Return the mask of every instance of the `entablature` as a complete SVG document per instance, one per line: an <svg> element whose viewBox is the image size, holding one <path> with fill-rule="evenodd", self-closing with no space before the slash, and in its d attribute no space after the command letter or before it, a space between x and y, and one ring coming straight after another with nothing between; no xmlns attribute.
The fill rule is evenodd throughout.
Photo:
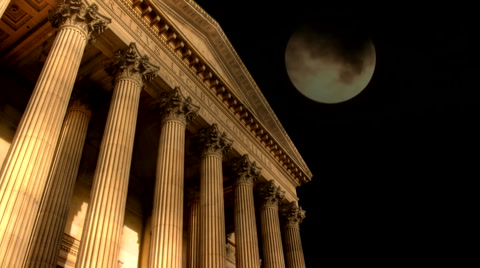
<svg viewBox="0 0 480 268"><path fill-rule="evenodd" d="M202 85L211 91L223 104L225 108L238 119L242 123L244 127L273 157L297 183L299 185L310 181L312 175L304 163L301 165L294 160L289 154L287 149L280 144L273 136L265 125L257 117L252 109L245 104L224 80L199 52L175 26L169 21L168 16L164 15L155 2L150 0L116 0L124 3L134 10L137 16L143 20L157 36L189 70L193 74L204 84ZM187 1L191 4L196 5L193 1ZM213 19L209 17L212 24ZM285 132L284 135L288 137Z"/></svg>

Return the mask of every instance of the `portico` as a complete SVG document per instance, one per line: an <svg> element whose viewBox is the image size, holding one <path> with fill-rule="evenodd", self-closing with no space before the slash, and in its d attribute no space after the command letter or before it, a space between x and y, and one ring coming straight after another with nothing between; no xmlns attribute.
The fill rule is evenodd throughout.
<svg viewBox="0 0 480 268"><path fill-rule="evenodd" d="M0 80L5 87L0 92L0 136L6 149L2 149L3 164L0 173L0 214L5 215L0 221L0 266L27 267L91 267L95 264L105 267L256 267L302 267L303 258L298 227L305 214L297 204L296 188L309 181L312 175L253 80L234 51L218 24L193 1L166 0L162 1L122 0L97 1L69 0L60 4L47 0L11 0L5 9L0 26L0 65L4 68ZM227 244L234 245L235 261L227 256ZM287 228L288 240L280 237L280 228ZM72 88L90 96L80 100ZM39 250L40 241L48 241L43 249ZM56 228L45 228L54 223Z"/></svg>

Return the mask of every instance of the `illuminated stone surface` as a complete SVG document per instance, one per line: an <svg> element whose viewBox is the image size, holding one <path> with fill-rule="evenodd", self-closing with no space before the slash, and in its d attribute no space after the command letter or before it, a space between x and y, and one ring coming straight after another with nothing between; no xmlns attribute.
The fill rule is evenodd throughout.
<svg viewBox="0 0 480 268"><path fill-rule="evenodd" d="M56 265L68 213L77 175L91 114L89 107L76 97L71 103L63 124L58 146L48 180L48 184L46 188L46 194L42 199L40 209L40 213L38 217L32 242L29 248L29 253L27 261L27 267L53 267Z"/></svg>
<svg viewBox="0 0 480 268"><path fill-rule="evenodd" d="M85 47L89 38L103 30L89 27L90 18L78 19L79 10L89 9L83 4L82 9L63 9L70 4L65 4L49 18L53 25L60 28L36 84L0 172L0 237L0 267L20 267L25 260L27 253L28 241L32 234L35 219L39 211L40 198L45 190L49 171L53 160L55 150L70 97ZM102 27L106 27L107 21L102 20ZM97 14L95 9L91 14ZM62 16L58 18L60 12Z"/></svg>
<svg viewBox="0 0 480 268"><path fill-rule="evenodd" d="M261 209L261 229L263 245L263 255L264 259L263 264L265 268L270 268L285 267L285 261L281 237L281 233L278 209L279 202L283 200L285 196L285 192L272 181L269 181L259 185L258 190L263 202Z"/></svg>
<svg viewBox="0 0 480 268"><path fill-rule="evenodd" d="M80 246L76 267L113 267L117 264L119 255L119 248L124 218L134 138L140 94L145 82L154 77L157 68L150 68L148 58L140 56L135 44L131 43L128 49L117 52L113 62L106 66L106 71L115 78L115 86L105 129L93 182L91 198Z"/></svg>
<svg viewBox="0 0 480 268"><path fill-rule="evenodd" d="M184 164L185 130L187 122L193 119L197 114L198 108L191 103L191 98L185 98L182 96L179 88L176 88L170 92L163 94L157 108L160 112L162 121L161 126L155 188L152 224L152 239L151 243L149 267L163 267L167 268L182 267L182 243L183 221L184 179Z"/></svg>
<svg viewBox="0 0 480 268"><path fill-rule="evenodd" d="M235 186L235 206L234 210L235 224L236 258L236 267L241 268L247 268L260 267L260 262L258 244L258 239L256 227L253 188L253 184L258 178L260 171L255 162L250 162L247 154L235 160L232 169L232 176L236 179Z"/></svg>
<svg viewBox="0 0 480 268"><path fill-rule="evenodd" d="M279 242L278 210L252 200L252 182L242 181L243 175L226 172L231 160L248 155L248 160L262 170L257 179L259 184L272 181L284 191L285 198L277 203L297 202L296 187L308 182L312 175L253 80L224 35L219 25L192 1L161 0L156 2L123 0L101 1L69 1L60 3L55 0L11 0L0 24L0 159L3 163L0 180L0 267L32 267L25 264L26 257L39 258L54 244L54 239L45 244L44 252L26 246L35 239L49 236L35 221L50 191L49 176L57 147L62 147L61 131L71 93L74 83L90 82L101 97L95 99L77 173L75 177L71 202L58 202L51 206L45 205L45 212L63 216L52 218L48 233L65 221L56 266L68 267L129 267L160 267L162 262L171 267L258 267L260 254L257 242L262 239L262 267L283 262L282 250L277 247L268 247L263 241ZM173 92L177 87L196 104L201 107L196 117L188 118L188 111L174 108L179 106L164 106L170 113L151 113L164 93ZM287 266L289 251L299 255L298 239L291 237L292 242L283 241ZM191 200L186 188L200 186L199 199ZM216 130L203 137L204 130L214 125ZM57 192L56 200L67 198L64 193ZM68 176L65 164L58 172ZM126 48L131 55L115 53ZM252 218L260 216L258 227ZM104 70L104 63L114 61ZM67 157L61 161L73 164ZM97 8L110 19L97 13ZM62 189L63 182L54 185Z"/></svg>
<svg viewBox="0 0 480 268"><path fill-rule="evenodd" d="M291 202L281 208L281 213L285 221L284 227L285 233L284 232L285 244L285 255L286 263L288 268L305 268L305 263L301 241L299 225L304 220L305 216L305 211L294 202Z"/></svg>

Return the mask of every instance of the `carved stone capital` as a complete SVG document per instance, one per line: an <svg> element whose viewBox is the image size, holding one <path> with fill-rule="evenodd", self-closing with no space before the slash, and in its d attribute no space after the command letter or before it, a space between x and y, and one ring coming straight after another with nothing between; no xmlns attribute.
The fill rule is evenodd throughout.
<svg viewBox="0 0 480 268"><path fill-rule="evenodd" d="M198 114L200 107L193 104L191 97L185 98L182 94L179 87L175 87L171 92L163 93L159 101L155 106L154 109L160 113L163 122L170 119L179 120L185 124L194 119Z"/></svg>
<svg viewBox="0 0 480 268"><path fill-rule="evenodd" d="M88 92L87 94L85 90L74 89L71 96L69 108L67 109L72 110L79 111L85 113L89 118L91 115L91 109L88 97Z"/></svg>
<svg viewBox="0 0 480 268"><path fill-rule="evenodd" d="M59 27L65 25L70 25L79 27L87 33L87 38L90 42L94 42L97 35L103 32L108 28L107 24L111 23L111 19L106 17L98 12L98 6L94 3L90 5L86 0L63 0L56 10L50 10L49 13L48 18L54 27Z"/></svg>
<svg viewBox="0 0 480 268"><path fill-rule="evenodd" d="M210 127L200 130L200 142L202 149L202 155L209 154L216 154L222 157L232 148L233 140L227 138L225 132L221 133L218 128L217 124L213 123Z"/></svg>
<svg viewBox="0 0 480 268"><path fill-rule="evenodd" d="M127 49L117 51L114 58L113 62L109 63L105 66L105 70L107 73L115 78L115 80L123 78L128 78L133 79L139 82L143 86L145 82L150 81L158 75L157 72L160 68L150 63L149 62L149 58L147 55L141 56L134 42L132 42Z"/></svg>
<svg viewBox="0 0 480 268"><path fill-rule="evenodd" d="M296 204L296 202L291 202L282 207L280 210L281 215L284 217L287 229L288 228L299 228L299 224L302 222L305 217L305 212L301 207Z"/></svg>
<svg viewBox="0 0 480 268"><path fill-rule="evenodd" d="M284 191L278 186L276 186L273 180L271 180L258 185L257 188L258 192L261 198L264 202L263 206L267 207L269 206L273 206L278 208L278 202L283 200L285 197L285 191Z"/></svg>
<svg viewBox="0 0 480 268"><path fill-rule="evenodd" d="M235 160L231 166L232 176L235 180L236 184L245 183L253 187L253 183L258 179L262 168L257 167L255 162L249 161L248 155L244 153L244 155Z"/></svg>

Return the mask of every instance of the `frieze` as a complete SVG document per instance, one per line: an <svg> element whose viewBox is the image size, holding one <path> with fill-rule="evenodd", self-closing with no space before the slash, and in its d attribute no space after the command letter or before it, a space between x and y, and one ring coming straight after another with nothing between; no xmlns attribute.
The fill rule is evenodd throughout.
<svg viewBox="0 0 480 268"><path fill-rule="evenodd" d="M203 106L199 113L207 122L212 123L217 122L221 125L223 129L228 129L236 143L241 144L245 151L257 159L263 168L271 171L280 170L273 167L273 162L278 162L278 156L274 156L276 153L269 153L267 147L260 149L257 144L254 135L247 136L240 121L234 118L235 114L226 114L223 112L224 106L220 109L218 101L213 94L209 94L201 89L206 86L204 82L192 72L184 72L179 66L185 65L177 55L174 49L163 39L158 34L140 15L130 8L125 0L117 0L121 3L125 3L125 5L120 5L114 0L109 0L98 4L106 7L112 16L116 17L115 21L122 26L122 30L128 32L131 36L135 38L138 44L142 44L143 49L150 51L152 57L151 61L159 66L159 75L170 87L181 86L189 92L195 103L204 102L208 105ZM297 173L288 172L284 165L283 172L286 172L286 178L296 179L292 184L299 185L306 181L301 180L302 177L307 178L303 174L297 177ZM284 151L279 149L277 153ZM295 196L294 191L291 196ZM163 44L161 48L159 44Z"/></svg>
<svg viewBox="0 0 480 268"><path fill-rule="evenodd" d="M111 10L118 18L116 21L123 24L128 31L134 36L138 37L137 43L144 43L144 50L150 50L152 57L151 61L159 66L159 76L173 88L182 82L184 88L192 93L192 97L198 101L199 100L207 104L198 112L202 117L206 117L206 120L210 122L219 122L234 135L233 139L239 142L246 147L250 154L258 158L265 168L272 170L272 163L266 158L264 153L259 150L253 143L236 125L228 116L221 112L211 98L204 93L197 84L200 82L197 77L191 77L190 73L187 74L178 67L181 63L174 57L170 57L163 49L158 46L158 42L166 44L162 39L158 38L155 41L147 35L147 31L152 31L150 27L146 25L134 23L131 17L138 16L127 6L121 6L117 4L115 0L111 0L98 3L105 6L105 8Z"/></svg>
<svg viewBox="0 0 480 268"><path fill-rule="evenodd" d="M169 2L180 10L189 17L190 21L197 25L201 26L203 31L207 34L214 45L217 45L216 49L220 52L225 61L229 63L229 68L236 77L236 81L239 81L241 86L246 92L247 96L255 94L259 96L259 99L249 103L255 108L258 113L258 116L263 118L264 122L269 126L278 130L281 132L281 137L276 137L291 145L292 143L286 132L283 128L278 126L279 122L275 117L271 118L262 117L262 114L275 114L262 94L258 94L260 90L257 85L253 82L254 80L244 65L233 47L217 22L198 5L195 1L189 0L166 0ZM306 170L310 177L311 175L305 162L304 162L295 146L291 146L288 151L293 154Z"/></svg>

